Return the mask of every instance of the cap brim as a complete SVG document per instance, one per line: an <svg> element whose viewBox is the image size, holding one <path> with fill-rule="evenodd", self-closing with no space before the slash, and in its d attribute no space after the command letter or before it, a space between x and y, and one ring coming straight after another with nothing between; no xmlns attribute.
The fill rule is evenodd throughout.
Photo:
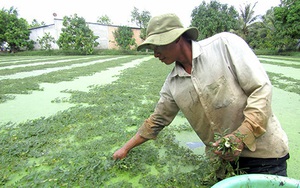
<svg viewBox="0 0 300 188"><path fill-rule="evenodd" d="M138 51L144 49L152 49L154 45L155 46L166 45L171 43L184 33L189 39L193 40L197 40L199 33L197 28L193 27L189 28L181 28L168 31L168 32L156 34L148 36L144 42L137 47L137 49Z"/></svg>

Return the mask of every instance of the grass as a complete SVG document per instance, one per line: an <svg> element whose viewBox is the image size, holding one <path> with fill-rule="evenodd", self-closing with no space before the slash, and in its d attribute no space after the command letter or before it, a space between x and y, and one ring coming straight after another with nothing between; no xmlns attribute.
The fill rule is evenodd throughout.
<svg viewBox="0 0 300 188"><path fill-rule="evenodd" d="M216 180L212 178L208 181L203 181L212 170L205 156L197 155L185 147L181 147L175 140L175 132L180 131L189 131L186 125L166 128L159 136L157 140L149 142L134 149L125 160L113 161L111 157L114 151L126 142L136 131L145 118L152 112L159 96L159 91L171 67L163 65L152 59L141 64L135 68L126 69L120 76L118 80L109 85L93 86L89 92L69 91L72 95L68 102L78 104L76 106L50 117L32 120L19 124L10 123L2 124L0 128L0 185L7 187L210 187ZM49 82L54 83L74 79L79 76L90 75L98 71L104 70L110 67L118 66L129 61L140 58L142 56L133 56L123 59L73 69L54 72L39 76L13 80L0 80L0 92L6 97L13 93L28 93L33 90L41 89L38 83ZM295 158L298 152L294 152L299 144L296 125L291 120L297 118L297 107L291 112L285 109L286 113L279 114L285 130L291 138L291 153ZM269 71L269 76L276 87L287 90L283 84L276 84L276 80L286 79L281 75L273 74ZM297 160L289 162L291 170L290 177L300 179L297 170ZM290 84L299 81L288 78L283 82L297 90L297 84ZM279 109L286 103L282 103L275 110ZM285 118L289 118L288 124L285 123ZM285 96L278 97L279 101ZM290 113L294 116L286 116Z"/></svg>

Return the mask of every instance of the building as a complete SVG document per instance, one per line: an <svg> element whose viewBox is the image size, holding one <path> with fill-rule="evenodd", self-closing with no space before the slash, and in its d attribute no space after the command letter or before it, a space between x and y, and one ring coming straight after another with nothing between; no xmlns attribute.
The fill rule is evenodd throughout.
<svg viewBox="0 0 300 188"><path fill-rule="evenodd" d="M98 49L116 49L118 48L114 38L113 32L117 30L120 26L112 25L107 25L96 23L87 22L89 28L93 31L94 35L99 37L96 41L100 44L95 48ZM54 18L54 23L49 25L42 26L30 29L30 39L34 41L35 42L34 49L41 49L41 48L38 42L38 39L43 37L46 33L50 33L51 36L54 37L55 41L57 41L62 31L60 30L64 27L63 24L63 20L61 19ZM132 30L134 35L133 36L137 45L141 44L143 40L139 37L140 35L140 28L130 27ZM59 49L58 45L55 43L53 44L52 45L52 49Z"/></svg>

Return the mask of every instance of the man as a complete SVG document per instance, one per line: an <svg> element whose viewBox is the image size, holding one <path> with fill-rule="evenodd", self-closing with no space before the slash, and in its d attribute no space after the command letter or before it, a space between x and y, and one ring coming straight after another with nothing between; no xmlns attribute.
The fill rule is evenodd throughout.
<svg viewBox="0 0 300 188"><path fill-rule="evenodd" d="M154 50L154 56L167 65L175 63L175 67L168 76L160 92L160 98L153 114L145 121L136 134L121 148L113 154L113 159L123 159L131 149L151 139L155 139L160 131L172 122L179 110L181 110L199 137L207 147L205 148L215 147L215 154L228 161L232 161L239 157L239 167L244 169L248 173L262 173L286 176L286 161L289 157L288 150L288 139L279 122L272 112L271 106L272 86L266 73L258 59L246 43L238 36L228 33L221 33L204 40L197 42L198 32L196 28L184 28L176 14L165 14L151 18L149 22L146 39L137 49L148 48ZM228 134L224 137L237 144L235 151L231 152L221 152L217 149L220 141L214 141L214 133L223 133L228 130ZM212 147L209 142L214 142Z"/></svg>

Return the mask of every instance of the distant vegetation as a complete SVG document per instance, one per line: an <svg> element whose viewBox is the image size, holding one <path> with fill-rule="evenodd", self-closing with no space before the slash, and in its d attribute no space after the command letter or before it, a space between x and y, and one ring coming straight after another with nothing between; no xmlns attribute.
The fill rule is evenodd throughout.
<svg viewBox="0 0 300 188"><path fill-rule="evenodd" d="M271 8L263 15L257 15L254 11L256 4L244 4L238 12L234 7L227 4L222 4L215 0L208 3L204 1L190 13L192 18L191 22L191 26L197 27L201 32L199 40L213 35L220 32L226 31L235 33L240 36L256 51L273 54L278 52L280 53L290 51L299 51L300 45L300 28L299 24L300 20L300 1L290 0L282 0L280 6ZM44 22L39 23L35 18L31 25L23 18L19 18L17 10L13 7L8 10L4 9L0 10L0 39L1 51L10 52L15 52L33 50L34 42L37 42L29 39L29 28L44 25ZM60 48L68 51L74 51L78 54L94 54L93 48L97 45L94 34L90 32L83 18L76 15L64 17L64 22L69 22L65 26L58 42ZM145 40L145 31L151 16L150 11L144 11L140 12L135 6L131 13L131 21L137 25L141 30L140 38ZM116 40L120 49L128 49L128 45L135 47L131 34L118 34ZM102 24L111 24L112 22L108 16L106 15L99 17L98 22ZM47 40L43 40L44 50L51 50L51 45L47 44ZM66 36L66 30L69 33L77 33L75 37ZM82 23L80 27L75 27L79 20ZM125 30L127 26L122 26L121 29ZM52 36L47 36L49 40ZM119 33L124 32L120 29ZM54 52L48 52L51 54Z"/></svg>

